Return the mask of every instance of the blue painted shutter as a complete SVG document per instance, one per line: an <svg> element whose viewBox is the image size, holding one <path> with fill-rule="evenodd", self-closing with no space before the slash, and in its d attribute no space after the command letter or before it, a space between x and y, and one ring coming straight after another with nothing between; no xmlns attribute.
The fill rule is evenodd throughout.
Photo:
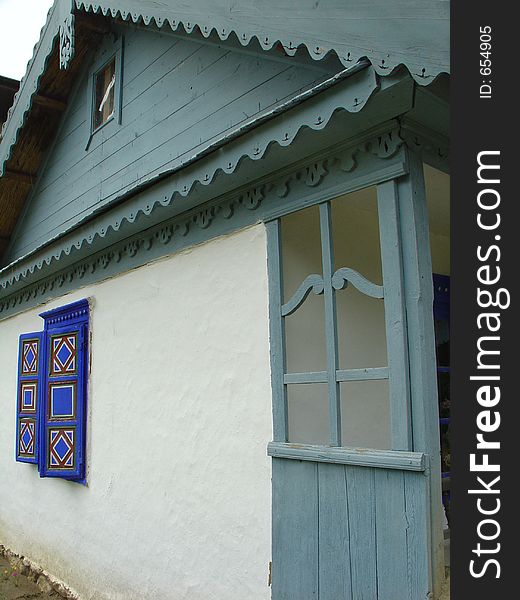
<svg viewBox="0 0 520 600"><path fill-rule="evenodd" d="M57 477L84 482L86 473L86 411L88 366L88 302L82 301L41 315L45 320L45 354L46 376L41 428L40 432L41 438L40 473L41 477Z"/></svg>
<svg viewBox="0 0 520 600"><path fill-rule="evenodd" d="M44 366L43 357L43 332L22 334L19 339L18 366L17 391L17 416L16 439L16 460L20 462L38 464L39 456L39 443L40 409Z"/></svg>

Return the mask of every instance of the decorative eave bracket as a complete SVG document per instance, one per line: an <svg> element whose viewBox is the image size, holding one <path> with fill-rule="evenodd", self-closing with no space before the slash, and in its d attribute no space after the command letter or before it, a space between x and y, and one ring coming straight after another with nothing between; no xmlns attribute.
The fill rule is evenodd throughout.
<svg viewBox="0 0 520 600"><path fill-rule="evenodd" d="M39 255L13 269L0 280L0 320L89 283L94 283L194 245L264 220L269 220L287 213L299 206L317 202L332 190L336 195L364 187L399 176L406 172L407 161L400 127L396 121L384 123L368 134L362 134L344 145L334 145L318 156L307 156L282 174L276 172L178 214L163 220L157 219L151 228L148 223L138 224L137 216L148 212L120 206L121 211L132 210L132 216L121 217L121 213L101 215L90 227L74 234ZM151 208L150 198L165 193L151 190L135 201ZM126 229L125 235L116 235L124 219L135 226ZM179 193L175 192L172 197L179 199Z"/></svg>
<svg viewBox="0 0 520 600"><path fill-rule="evenodd" d="M75 5L74 0L62 0L61 10L62 14L60 19L59 32L60 51L59 55L60 63L60 69L64 70L67 69L74 56L75 50L75 22L74 9Z"/></svg>

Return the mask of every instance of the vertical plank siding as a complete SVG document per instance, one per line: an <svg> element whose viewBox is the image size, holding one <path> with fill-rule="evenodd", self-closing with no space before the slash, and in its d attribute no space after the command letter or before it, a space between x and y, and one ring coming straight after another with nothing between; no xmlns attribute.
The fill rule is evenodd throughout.
<svg viewBox="0 0 520 600"><path fill-rule="evenodd" d="M428 556L426 551L427 527L423 511L428 507L428 479L426 473L273 458L273 600L403 600L426 600L429 596Z"/></svg>
<svg viewBox="0 0 520 600"><path fill-rule="evenodd" d="M347 487L348 495L351 559L352 595L354 600L372 600L377 599L377 565L376 520L375 503L371 500L375 498L375 484L374 469L352 466L345 469L346 476L348 473L348 483Z"/></svg>
<svg viewBox="0 0 520 600"><path fill-rule="evenodd" d="M124 54L122 101L122 124L117 127L105 127L96 132L87 150L90 129L89 114L89 70L85 72L67 111L43 173L29 201L22 229L15 233L8 259L21 255L89 214L99 203L162 168L171 161L185 154L192 154L197 147L249 117L322 77L325 70L296 65L288 67L286 63L199 42L131 28L124 28Z"/></svg>
<svg viewBox="0 0 520 600"><path fill-rule="evenodd" d="M352 593L349 506L347 494L348 483L345 469L339 468L335 465L322 463L318 463L319 502L319 596L320 600L336 600L340 598L347 600L354 600Z"/></svg>
<svg viewBox="0 0 520 600"><path fill-rule="evenodd" d="M273 549L272 594L273 600L318 600L319 546L318 464L311 462L273 459L273 507L278 507L273 514Z"/></svg>
<svg viewBox="0 0 520 600"><path fill-rule="evenodd" d="M376 536L377 553L378 595L378 600L401 600L408 597L407 588L407 563L406 512L404 481L404 471L378 470L375 473Z"/></svg>

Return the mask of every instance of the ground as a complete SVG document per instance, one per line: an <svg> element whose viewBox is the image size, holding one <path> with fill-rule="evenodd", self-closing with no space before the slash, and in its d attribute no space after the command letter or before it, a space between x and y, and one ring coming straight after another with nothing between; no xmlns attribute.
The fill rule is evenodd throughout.
<svg viewBox="0 0 520 600"><path fill-rule="evenodd" d="M448 576L443 587L443 589L440 597L439 600L450 600L450 581L449 576Z"/></svg>
<svg viewBox="0 0 520 600"><path fill-rule="evenodd" d="M42 592L36 584L25 576L12 569L8 561L0 556L0 600L57 600L61 597L55 592ZM449 587L449 577L446 581L442 596L439 600L450 600Z"/></svg>
<svg viewBox="0 0 520 600"><path fill-rule="evenodd" d="M52 599L57 600L60 596L54 592L50 592L44 593L35 583L11 568L9 562L0 556L0 600L43 600Z"/></svg>

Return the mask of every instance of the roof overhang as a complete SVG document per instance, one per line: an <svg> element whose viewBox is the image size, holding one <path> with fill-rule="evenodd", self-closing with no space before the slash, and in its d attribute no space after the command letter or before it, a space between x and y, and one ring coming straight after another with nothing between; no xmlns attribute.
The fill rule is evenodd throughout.
<svg viewBox="0 0 520 600"><path fill-rule="evenodd" d="M100 0L93 2L86 0L75 0L78 9L124 19L178 30L182 29L189 33L197 30L207 38L214 32L223 40L234 34L243 45L249 44L254 37L263 49L270 49L280 42L287 54L293 54L304 44L312 58L319 60L334 51L345 66L351 65L363 57L367 57L380 75L391 74L399 65L405 65L419 84L428 84L441 73L449 71L449 2L445 0L368 0L362 2L351 0L335 1L295 0L241 0L237 3L226 0L192 0L188 3L180 0Z"/></svg>
<svg viewBox="0 0 520 600"><path fill-rule="evenodd" d="M394 74L403 64L417 83L424 85L436 80L438 75L448 71L449 25L448 3L441 0L413 0L388 1L381 7L380 3L366 2L361 5L349 1L331 6L324 2L301 0L298 5L298 18L294 14L294 2L286 0L241 0L238 7L230 7L228 0L192 0L188 6L179 0L115 0L92 3L84 0L56 0L49 12L47 21L2 131L0 142L0 257L5 249L50 142L57 128L77 76L81 69L89 47L96 44L96 38L110 30L110 22L117 19L153 28L167 28L183 35L189 34L254 45L263 51L282 46L286 55L293 55L304 46L313 59L318 61L334 52L344 65L346 74L361 65L380 75ZM352 106L339 106L357 113L379 85L368 82L362 102ZM207 151L211 152L230 140L222 139ZM262 119L247 125L248 130L262 123ZM289 111L291 102L281 108ZM174 171L187 165L174 166Z"/></svg>

